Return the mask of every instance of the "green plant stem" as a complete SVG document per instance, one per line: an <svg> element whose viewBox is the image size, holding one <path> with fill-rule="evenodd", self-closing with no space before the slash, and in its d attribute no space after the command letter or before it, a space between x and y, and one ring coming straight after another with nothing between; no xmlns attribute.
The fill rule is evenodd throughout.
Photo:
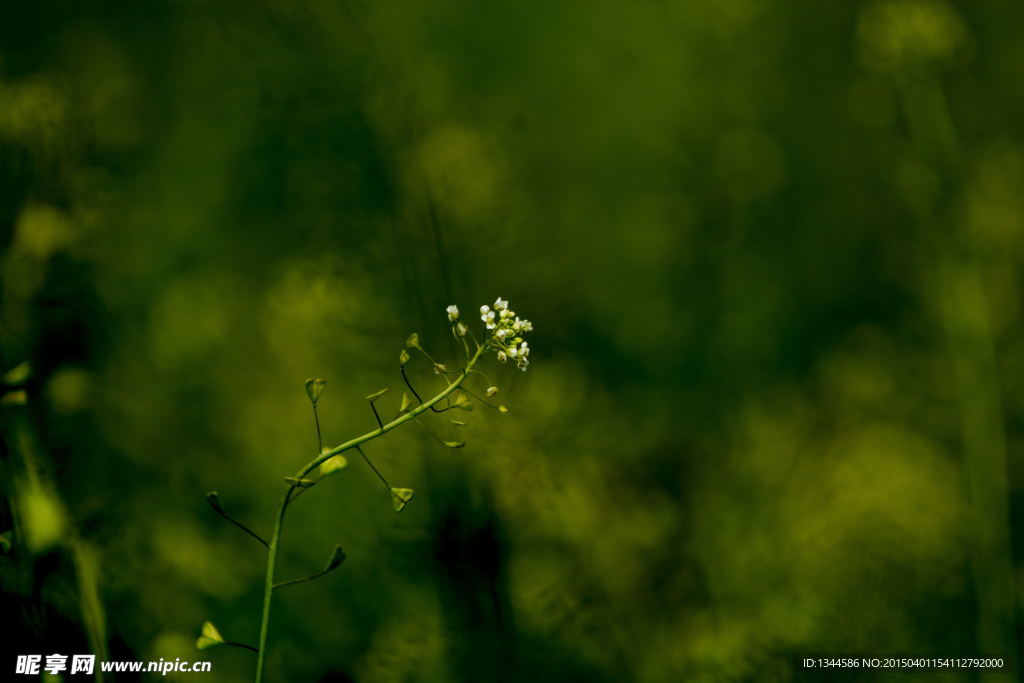
<svg viewBox="0 0 1024 683"><path fill-rule="evenodd" d="M258 651L255 647L242 643L230 641L224 641L221 645L234 647L247 650L255 653Z"/></svg>
<svg viewBox="0 0 1024 683"><path fill-rule="evenodd" d="M222 510L214 508L219 515L232 524L239 528L260 543L265 547L269 548L268 543L260 536L258 534L242 523L234 519Z"/></svg>
<svg viewBox="0 0 1024 683"><path fill-rule="evenodd" d="M326 451L306 465L296 476L297 480L303 478L322 463L333 456L361 445L390 431L413 419L446 398L459 388L483 352L485 347L481 347L454 381L433 397L379 428Z"/></svg>
<svg viewBox="0 0 1024 683"><path fill-rule="evenodd" d="M361 448L357 447L356 449L360 454L364 460L389 491L391 487L387 480L372 462Z"/></svg>
<svg viewBox="0 0 1024 683"><path fill-rule="evenodd" d="M325 575L330 572L327 570L321 570L320 572L304 577L285 581L277 583L273 586L275 590L288 586L311 581Z"/></svg>
<svg viewBox="0 0 1024 683"><path fill-rule="evenodd" d="M284 518L290 496L295 487L290 485L285 493L279 506L276 520L268 551L262 611L259 638L257 650L257 659L255 683L260 683L263 677L266 655L266 647L269 625L272 594L276 561Z"/></svg>
<svg viewBox="0 0 1024 683"><path fill-rule="evenodd" d="M320 454L301 469L295 476L296 480L304 479L311 471L330 458L374 439L390 431L415 418L449 396L462 384L483 352L485 347L479 347L457 378L446 386L441 392L402 415L372 431L355 438ZM291 484L283 496L279 505L273 532L268 549L255 678L255 683L262 683L265 666L267 643L277 555L280 543L287 506L296 487Z"/></svg>
<svg viewBox="0 0 1024 683"><path fill-rule="evenodd" d="M318 454L323 448L321 429L318 415L317 404L313 402L312 410L313 408L314 419L317 437L318 447Z"/></svg>

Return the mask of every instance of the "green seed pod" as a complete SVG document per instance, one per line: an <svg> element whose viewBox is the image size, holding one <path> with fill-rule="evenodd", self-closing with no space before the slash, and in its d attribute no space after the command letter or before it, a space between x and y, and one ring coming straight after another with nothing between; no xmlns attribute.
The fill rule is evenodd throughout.
<svg viewBox="0 0 1024 683"><path fill-rule="evenodd" d="M312 404L316 405L320 395L326 386L326 380L321 378L308 378L305 383L306 392Z"/></svg>
<svg viewBox="0 0 1024 683"><path fill-rule="evenodd" d="M324 572L325 573L332 571L342 564L346 560L346 555L340 545L336 545L325 567Z"/></svg>
<svg viewBox="0 0 1024 683"><path fill-rule="evenodd" d="M401 512L413 497L415 493L413 489L390 487L394 512Z"/></svg>
<svg viewBox="0 0 1024 683"><path fill-rule="evenodd" d="M224 639L212 622L208 621L203 624L201 634L196 642L196 647L201 650L226 643Z"/></svg>

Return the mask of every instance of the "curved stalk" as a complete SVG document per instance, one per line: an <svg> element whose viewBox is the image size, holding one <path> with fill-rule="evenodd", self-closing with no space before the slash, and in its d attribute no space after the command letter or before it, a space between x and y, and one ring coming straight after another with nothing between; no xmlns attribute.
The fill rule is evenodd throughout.
<svg viewBox="0 0 1024 683"><path fill-rule="evenodd" d="M372 431L355 438L322 453L305 465L295 476L294 480L302 480L313 470L328 459L343 452L360 446L408 422L446 398L460 387L483 352L485 347L478 347L477 351L469 360L466 367L460 371L458 377L437 394L409 411ZM279 505L273 532L268 548L266 569L255 678L255 683L262 683L264 674L272 598L274 590L274 578L277 556L282 534L285 515L289 503L296 486L290 485L283 496Z"/></svg>
<svg viewBox="0 0 1024 683"><path fill-rule="evenodd" d="M311 581L326 575L330 571L326 570L322 570L314 574L308 576L276 583L274 586L275 590L285 587Z"/></svg>
<svg viewBox="0 0 1024 683"><path fill-rule="evenodd" d="M289 486L279 506L273 533L268 550L267 563L259 638L257 649L257 661L255 679L255 683L259 683L262 681L266 655L266 645L269 628L270 612L277 553L286 509L294 486Z"/></svg>
<svg viewBox="0 0 1024 683"><path fill-rule="evenodd" d="M466 368L460 371L459 376L441 392L402 415L381 427L326 451L306 465L296 476L297 480L303 478L314 469L329 458L367 442L384 434L413 419L446 398L452 393L459 388L485 348L481 347L470 360Z"/></svg>

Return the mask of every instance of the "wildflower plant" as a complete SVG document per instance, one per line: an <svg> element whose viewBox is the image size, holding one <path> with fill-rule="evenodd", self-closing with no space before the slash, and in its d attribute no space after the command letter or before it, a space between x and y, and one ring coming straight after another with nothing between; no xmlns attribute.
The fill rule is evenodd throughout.
<svg viewBox="0 0 1024 683"><path fill-rule="evenodd" d="M327 383L323 378L309 378L304 385L311 404L317 440L317 456L291 476L284 477L285 489L282 495L269 541L226 513L217 491L207 493L207 501L216 513L255 539L266 549L267 558L258 643L254 646L225 639L211 622L204 623L196 645L200 650L224 644L256 652L255 683L261 683L264 674L272 601L275 590L322 577L338 568L347 557L339 544L332 550L322 570L305 577L278 581L275 572L287 510L300 496L348 466L347 452L355 451L382 483L389 494L394 512L401 512L414 497L414 489L392 486L366 453L363 446L409 422L415 423L442 445L449 448L462 448L464 441L442 439L435 435L419 418L428 411L439 414L457 409L470 411L475 401L504 413L508 412L507 406L486 400L498 394L498 389L486 374L476 367L481 358L492 352L500 363L512 362L524 372L528 367L530 349L523 336L534 329L532 323L515 315L506 300L498 298L492 307L484 304L479 310L484 329L481 342L463 321L458 306L448 305L446 312L453 336L464 350L465 364L456 370L436 360L421 346L418 334L410 335L398 356L399 371L407 391L403 391L394 417L386 422L380 414L389 388L384 388L365 397L376 421L376 428L334 447L324 447L321 433L318 403ZM416 357L423 357L443 381L445 386L425 400L413 386L405 368ZM466 386L471 375L478 375L487 383L482 396ZM450 419L453 426L462 427L467 424L458 419Z"/></svg>

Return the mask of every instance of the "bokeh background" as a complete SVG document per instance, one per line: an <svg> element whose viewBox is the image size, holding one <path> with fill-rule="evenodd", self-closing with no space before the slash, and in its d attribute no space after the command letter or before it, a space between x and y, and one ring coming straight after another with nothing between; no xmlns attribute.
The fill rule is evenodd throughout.
<svg viewBox="0 0 1024 683"><path fill-rule="evenodd" d="M0 557L5 680L17 653L96 652L114 659L211 659L216 682L250 681L254 657L238 649L194 650L200 624L211 619L229 639L256 642L264 555L261 547L210 511L203 494L217 489L230 513L267 535L283 481L316 452L305 378L328 378L320 409L327 443L338 443L374 425L362 396L387 385L386 410L398 399L397 353L413 330L436 356L458 360L443 309L452 302L469 312L501 295L535 324L529 372L489 364L508 415L477 407L461 431L439 418L429 424L440 436L468 441L454 451L407 427L367 449L393 484L417 489L416 499L397 516L384 489L360 460L301 499L289 517L278 575L295 577L318 569L338 542L349 559L334 575L277 594L268 663L269 681L775 681L831 679L795 668L799 653L999 653L1015 661L1020 649L1024 471L1024 191L1024 4L1007 0L776 1L589 3L154 0L5 3L0 12L0 357L4 379L1 525L11 545ZM949 671L925 675L929 681L1018 680ZM423 388L438 382L421 363L412 372Z"/></svg>

